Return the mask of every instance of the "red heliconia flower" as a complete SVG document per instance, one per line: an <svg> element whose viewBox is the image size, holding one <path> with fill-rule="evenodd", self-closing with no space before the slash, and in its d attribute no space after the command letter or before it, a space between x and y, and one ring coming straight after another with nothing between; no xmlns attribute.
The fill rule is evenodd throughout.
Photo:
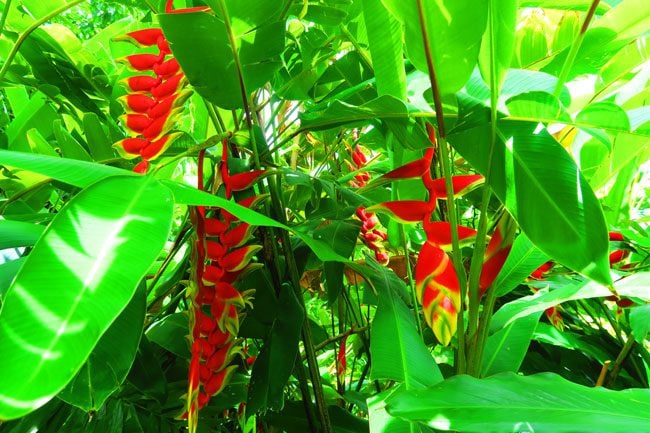
<svg viewBox="0 0 650 433"><path fill-rule="evenodd" d="M614 250L609 256L609 260L610 266L611 266L620 262L624 260L630 253L630 252L631 251L618 249L619 250Z"/></svg>
<svg viewBox="0 0 650 433"><path fill-rule="evenodd" d="M161 62L164 57L164 54L154 54L145 53L141 54L136 54L127 56L120 60L130 66L133 70L141 72L143 71L152 70L155 65Z"/></svg>
<svg viewBox="0 0 650 433"><path fill-rule="evenodd" d="M368 212L382 212L387 213L396 219L401 222L408 223L419 222L425 220L425 218L431 214L435 208L435 202L429 202L413 200L401 200L397 201L385 202L371 206L365 209Z"/></svg>
<svg viewBox="0 0 650 433"><path fill-rule="evenodd" d="M148 113L146 112L157 104L157 103L154 99L144 94L134 93L119 97L118 100L124 107L127 112L144 113Z"/></svg>
<svg viewBox="0 0 650 433"><path fill-rule="evenodd" d="M429 171L433 154L433 149L429 149L424 157L406 164L391 171L383 175L382 178L391 179L404 179L421 177Z"/></svg>
<svg viewBox="0 0 650 433"><path fill-rule="evenodd" d="M479 289L481 295L490 287L498 275L506 260L511 249L515 234L516 226L514 221L508 213L504 213L500 219L485 252L484 261L479 282Z"/></svg>
<svg viewBox="0 0 650 433"><path fill-rule="evenodd" d="M221 243L225 245L229 248L234 248L240 246L250 239L252 232L252 228L249 224L241 223L236 226L228 231L221 234L219 239Z"/></svg>
<svg viewBox="0 0 650 433"><path fill-rule="evenodd" d="M454 198L461 196L475 189L482 184L483 184L484 180L483 176L479 175L459 175L452 177L452 182L454 194ZM440 199L446 199L447 197L446 183L444 178L441 178L433 180L432 187L434 195Z"/></svg>
<svg viewBox="0 0 650 433"><path fill-rule="evenodd" d="M176 74L180 71L180 65L176 59L172 58L168 60L161 63L155 64L153 66L153 70L156 75L164 78L168 78Z"/></svg>
<svg viewBox="0 0 650 433"><path fill-rule="evenodd" d="M146 29L130 32L125 35L114 38L115 41L123 41L130 42L138 46L142 47L146 47L156 45L158 42L159 38L164 38L163 34L162 29L158 28L150 28Z"/></svg>
<svg viewBox="0 0 650 433"><path fill-rule="evenodd" d="M424 228L427 238L427 242L445 251L451 250L452 246L451 223L439 221L433 222L424 221ZM477 234L476 230L469 227L461 226L457 226L458 235L461 246L462 245L473 241Z"/></svg>
<svg viewBox="0 0 650 433"><path fill-rule="evenodd" d="M345 380L346 372L347 368L346 345L347 340L349 336L349 332L343 336L340 342L338 351L336 364L337 380L339 384L343 384Z"/></svg>
<svg viewBox="0 0 650 433"><path fill-rule="evenodd" d="M130 77L125 81L126 85L131 91L136 92L150 91L154 87L158 85L162 81L158 78L147 75L142 75L140 76L136 76Z"/></svg>
<svg viewBox="0 0 650 433"><path fill-rule="evenodd" d="M530 277L537 280L541 280L544 279L544 274L548 272L552 269L554 265L554 261L548 261L540 266L540 267L533 272Z"/></svg>
<svg viewBox="0 0 650 433"><path fill-rule="evenodd" d="M623 235L622 234L622 233L615 231L610 231L609 234L609 240L612 241L623 241L625 240Z"/></svg>
<svg viewBox="0 0 650 433"><path fill-rule="evenodd" d="M260 245L249 245L247 246L238 248L228 253L219 260L219 264L228 272L234 272L242 269L247 265L254 255L256 253L262 248Z"/></svg>

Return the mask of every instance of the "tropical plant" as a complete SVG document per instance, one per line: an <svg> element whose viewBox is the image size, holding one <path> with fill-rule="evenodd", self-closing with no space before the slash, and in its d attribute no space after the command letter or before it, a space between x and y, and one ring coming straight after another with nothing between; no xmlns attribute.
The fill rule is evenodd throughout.
<svg viewBox="0 0 650 433"><path fill-rule="evenodd" d="M3 0L0 29L0 433L71 432L537 432L644 432L650 424L650 289L648 225L650 114L648 106L650 3L642 0L330 0L170 0L115 2Z"/></svg>

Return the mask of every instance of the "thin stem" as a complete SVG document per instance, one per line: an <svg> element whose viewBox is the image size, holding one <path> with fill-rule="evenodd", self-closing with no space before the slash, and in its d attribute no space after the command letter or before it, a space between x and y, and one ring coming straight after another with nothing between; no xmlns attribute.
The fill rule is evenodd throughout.
<svg viewBox="0 0 650 433"><path fill-rule="evenodd" d="M0 36L2 36L4 32L4 28L6 23L7 17L9 13L12 1L13 0L6 0L5 6L3 11L2 16L0 19Z"/></svg>
<svg viewBox="0 0 650 433"><path fill-rule="evenodd" d="M610 360L606 360L603 364L601 371L594 387L598 387L602 386L606 377L609 366L612 362Z"/></svg>
<svg viewBox="0 0 650 433"><path fill-rule="evenodd" d="M39 27L51 19L64 12L74 6L86 0L75 0L70 3L68 3L55 10L49 14L38 20L33 23L19 36L16 42L7 56L0 72L0 83L2 83L9 67L20 48L29 35ZM5 18L7 10L3 15L3 18Z"/></svg>
<svg viewBox="0 0 650 433"><path fill-rule="evenodd" d="M461 305L464 301L464 296L466 288L466 275L462 263L460 251L456 209L454 199L453 186L451 177L450 156L448 146L446 139L446 132L440 90L437 80L435 71L431 49L429 45L428 31L426 25L423 7L422 0L417 0L418 13L420 25L422 33L423 43L428 68L431 87L433 96L439 140L440 159L444 175L447 195L447 200L448 218L451 225L452 249L452 259L454 267L458 276L461 293ZM459 328L459 335L464 332L464 321L461 308L457 318ZM459 373L465 371L465 361L464 356L459 355L458 364ZM464 350L459 348L460 351Z"/></svg>
<svg viewBox="0 0 650 433"><path fill-rule="evenodd" d="M559 97L561 91L575 60L585 34L594 15L600 0L593 0L593 1L586 15L579 33L570 49L559 76L553 93L555 97Z"/></svg>
<svg viewBox="0 0 650 433"><path fill-rule="evenodd" d="M215 129L219 133L223 133L226 129L224 123L219 114L217 109L209 102L207 100L203 99L205 106L211 121Z"/></svg>
<svg viewBox="0 0 650 433"><path fill-rule="evenodd" d="M623 362L624 362L635 343L635 339L630 335L629 335L626 342L622 348L617 358L614 363L612 370L610 373L609 378L607 382L607 387L610 388L614 383L622 367Z"/></svg>
<svg viewBox="0 0 650 433"><path fill-rule="evenodd" d="M339 341L346 336L353 334L365 333L366 331L370 329L370 325L368 325L357 328L353 328L352 330L344 332L329 338L323 341L314 347L314 350L317 352L323 349L328 346L328 345Z"/></svg>

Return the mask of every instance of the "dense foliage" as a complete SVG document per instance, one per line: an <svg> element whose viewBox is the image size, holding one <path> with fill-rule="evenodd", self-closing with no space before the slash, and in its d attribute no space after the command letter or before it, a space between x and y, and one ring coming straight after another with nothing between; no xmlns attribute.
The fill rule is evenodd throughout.
<svg viewBox="0 0 650 433"><path fill-rule="evenodd" d="M650 427L650 257L648 176L650 153L649 62L650 2L643 0L186 0L168 1L0 0L0 433L71 432L536 432L644 432Z"/></svg>

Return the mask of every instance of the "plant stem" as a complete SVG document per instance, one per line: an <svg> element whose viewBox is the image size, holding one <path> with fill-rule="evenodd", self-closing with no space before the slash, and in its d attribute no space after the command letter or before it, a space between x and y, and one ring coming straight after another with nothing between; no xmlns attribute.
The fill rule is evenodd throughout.
<svg viewBox="0 0 650 433"><path fill-rule="evenodd" d="M461 306L464 301L466 286L466 275L462 263L460 252L457 217L451 175L450 158L447 141L440 90L437 81L428 35L423 9L422 0L417 0L418 14L423 39L423 43L429 74L438 128L440 159L446 184L448 217L451 225L452 249L452 259L454 267L458 276L461 293ZM457 361L457 367L460 373L465 371L464 340L464 321L461 309L458 314L459 355Z"/></svg>
<svg viewBox="0 0 650 433"><path fill-rule="evenodd" d="M49 14L38 20L33 23L19 36L16 42L7 56L0 72L0 83L2 83L7 72L14 58L22 45L29 35L39 27L51 19L85 0L75 0L70 3L68 3L55 10ZM5 19L7 10L4 11L3 19Z"/></svg>
<svg viewBox="0 0 650 433"><path fill-rule="evenodd" d="M634 338L630 335L629 335L626 342L622 348L616 360L615 361L607 383L607 387L610 388L614 383L622 367L623 362L624 362L635 343Z"/></svg>
<svg viewBox="0 0 650 433"><path fill-rule="evenodd" d="M2 36L4 32L4 28L6 23L7 17L9 13L11 6L12 0L6 0L5 6L3 11L2 16L0 19L0 36Z"/></svg>
<svg viewBox="0 0 650 433"><path fill-rule="evenodd" d="M600 0L593 0L591 5L586 15L579 33L571 47L558 78L553 94L555 97L559 97L564 84L572 67L582 42L585 34L594 15Z"/></svg>

